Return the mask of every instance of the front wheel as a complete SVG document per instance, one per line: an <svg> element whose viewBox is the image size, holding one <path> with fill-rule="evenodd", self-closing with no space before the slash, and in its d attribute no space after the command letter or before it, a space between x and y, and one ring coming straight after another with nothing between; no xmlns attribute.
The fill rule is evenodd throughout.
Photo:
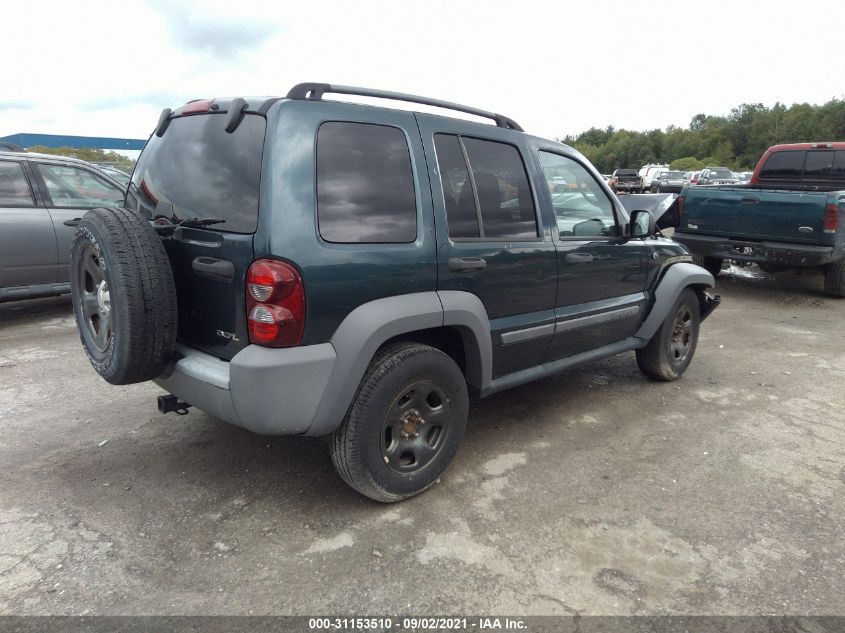
<svg viewBox="0 0 845 633"><path fill-rule="evenodd" d="M449 356L430 346L408 342L386 347L371 362L346 417L331 438L331 455L335 468L344 481L363 495L381 502L396 502L420 493L433 485L454 457L464 433L468 415L468 394L465 379L459 367Z"/></svg>
<svg viewBox="0 0 845 633"><path fill-rule="evenodd" d="M692 360L697 344L700 326L700 308L697 296L692 289L686 288L681 294L659 329L645 347L637 351L636 355L639 368L644 375L653 380L669 382L681 377Z"/></svg>
<svg viewBox="0 0 845 633"><path fill-rule="evenodd" d="M693 255L693 263L703 268L716 277L720 274L722 267L723 260L719 258Z"/></svg>

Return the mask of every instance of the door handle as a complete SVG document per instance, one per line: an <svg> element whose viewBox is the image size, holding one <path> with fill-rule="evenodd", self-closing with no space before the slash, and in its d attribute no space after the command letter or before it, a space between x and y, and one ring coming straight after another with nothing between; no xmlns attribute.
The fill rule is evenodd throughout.
<svg viewBox="0 0 845 633"><path fill-rule="evenodd" d="M587 253L568 253L565 257L565 262L568 264L586 264L594 262L594 255Z"/></svg>
<svg viewBox="0 0 845 633"><path fill-rule="evenodd" d="M460 272L484 269L488 266L485 258L479 257L453 257L448 259L448 268L450 272Z"/></svg>
<svg viewBox="0 0 845 633"><path fill-rule="evenodd" d="M743 197L740 201L744 204L758 204L760 199L756 197L752 197L748 196L749 197Z"/></svg>
<svg viewBox="0 0 845 633"><path fill-rule="evenodd" d="M74 227L78 226L78 225L81 220L81 218L73 218L75 219L64 220L63 225L70 227Z"/></svg>
<svg viewBox="0 0 845 633"><path fill-rule="evenodd" d="M219 259L213 257L201 256L194 259L192 263L192 268L199 274L216 280L229 281L233 280L234 276L234 265L231 261Z"/></svg>

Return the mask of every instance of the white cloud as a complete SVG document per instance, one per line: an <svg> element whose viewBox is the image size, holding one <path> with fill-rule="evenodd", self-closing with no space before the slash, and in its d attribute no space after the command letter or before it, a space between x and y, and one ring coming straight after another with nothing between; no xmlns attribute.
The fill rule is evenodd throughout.
<svg viewBox="0 0 845 633"><path fill-rule="evenodd" d="M529 132L550 137L608 125L638 129L688 124L694 113L720 114L743 102L821 102L844 95L838 39L822 25L843 23L845 4L810 0L800 4L744 0L654 4L593 0L589 2L475 1L378 2L371 0L302 3L205 1L103 3L80 0L39 3L37 12L28 4L10 3L4 7L4 23L16 26L4 31L4 50L27 50L27 57L5 54L0 65L4 93L0 96L0 135L27 132L146 137L163 107L174 107L191 98L240 95L281 95L300 81L327 81L423 94L501 112L520 122Z"/></svg>

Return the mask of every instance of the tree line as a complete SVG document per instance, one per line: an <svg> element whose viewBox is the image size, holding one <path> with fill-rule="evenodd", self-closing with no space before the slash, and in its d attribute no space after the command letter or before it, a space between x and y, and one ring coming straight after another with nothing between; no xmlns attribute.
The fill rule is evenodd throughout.
<svg viewBox="0 0 845 633"><path fill-rule="evenodd" d="M574 136L567 136L560 141L578 149L603 173L609 173L618 168L637 168L650 163L669 163L672 169L697 170L707 166L722 166L737 170L752 170L767 147L780 143L822 141L845 141L845 100L834 99L822 105L794 104L788 107L778 102L770 109L760 103L744 104L732 109L727 116L695 115L687 128L668 126L666 130L630 131L609 126L605 129L593 128Z"/></svg>
<svg viewBox="0 0 845 633"><path fill-rule="evenodd" d="M38 145L26 148L28 151L47 154L70 157L79 159L94 163L109 164L118 169L130 174L134 167L135 161L127 157L112 151L105 151L101 149L91 148L80 148L64 147L54 148Z"/></svg>

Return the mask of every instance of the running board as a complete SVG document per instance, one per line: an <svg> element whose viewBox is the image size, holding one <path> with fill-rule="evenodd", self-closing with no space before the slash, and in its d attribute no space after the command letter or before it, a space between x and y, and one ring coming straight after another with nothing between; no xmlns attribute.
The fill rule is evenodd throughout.
<svg viewBox="0 0 845 633"><path fill-rule="evenodd" d="M621 341L537 366L519 371L494 379L487 388L481 390L479 397L483 398L498 392L556 374L581 364L601 359L643 347L648 342L634 337L630 337Z"/></svg>

